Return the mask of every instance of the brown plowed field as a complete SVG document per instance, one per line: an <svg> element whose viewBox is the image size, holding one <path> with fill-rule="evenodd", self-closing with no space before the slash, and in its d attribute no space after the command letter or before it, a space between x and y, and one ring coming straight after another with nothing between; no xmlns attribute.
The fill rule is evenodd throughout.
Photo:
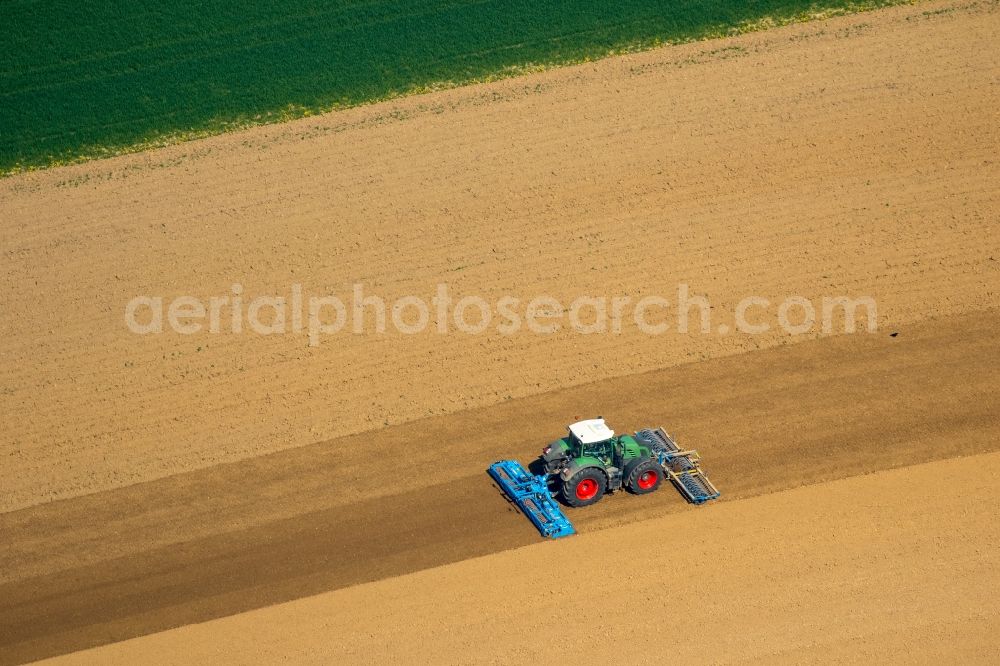
<svg viewBox="0 0 1000 666"><path fill-rule="evenodd" d="M317 596L70 655L56 664L292 663L565 663L594 660L621 661L623 652L635 653L639 663L784 664L874 663L935 664L995 664L1000 657L997 568L1000 564L1000 503L994 490L1000 478L1000 454L995 453L855 477L657 518L564 541L510 551Z"/></svg>
<svg viewBox="0 0 1000 666"><path fill-rule="evenodd" d="M894 471L883 511L878 481L845 477L1000 450L1000 138L998 2L934 2L640 54L234 134L140 155L0 180L0 360L0 537L0 664L57 655L256 609L292 618L295 606L263 607L337 589L320 604L359 603L378 616L371 590L390 588L386 617L406 609L408 584L468 580L466 558L499 565L487 588L480 582L463 607L474 626L491 622L490 591L530 584L535 558L593 558L620 535L642 546L646 526L690 535L683 559L714 582L712 607L760 601L738 575L741 562L760 572L761 559L711 558L726 547L748 552L761 542L751 525L768 506L771 544L782 540L776 516L788 517L796 534L822 530L840 501L871 530L898 519L897 537L913 536L909 556L847 541L860 580L880 580L893 557L920 577L958 563L956 590L996 590L997 573L951 542L934 556L927 544L948 538L957 511L967 538L997 503L985 471L957 494L955 510L926 472ZM674 301L679 282L712 301L712 333L645 335L628 322L619 334L538 333L339 333L310 348L304 334L134 335L124 326L124 304L135 295L225 296L239 282L245 295L287 295L295 282L308 294L350 296L352 283L389 301L407 294L429 299L443 282L455 297L630 296L662 295ZM483 470L495 458L531 459L572 420L598 414L621 431L661 424L700 453L725 499L716 507L689 508L672 490L647 497L617 496L570 516L586 537L503 553L539 541L536 531L500 497ZM752 294L770 299L872 296L878 303L878 330L851 335L723 334L738 300ZM883 612L861 633L842 627L852 610L831 600L802 618L799 629L816 640L788 641L768 653L742 639L738 619L710 630L739 659L823 659L825 621L842 629L836 636L883 640L867 654L882 655L918 625ZM995 629L996 606L978 615L948 595L940 578L923 597L904 575L899 591L940 640L955 640L955 617ZM335 622L329 640L390 659L407 635ZM810 588L834 595L830 571L808 577L754 636L769 642ZM78 658L154 661L162 641L188 641L184 630ZM837 540L817 533L800 552L790 544L781 566L804 567ZM256 634L253 613L203 626ZM327 662L338 657L303 639L299 656ZM465 654L445 640L434 661L464 661ZM628 622L634 608L602 608L606 622ZM178 659L204 662L198 637ZM982 659L984 643L965 642L963 655ZM440 632L461 637L463 629L443 617ZM458 642L482 645L490 635L474 631ZM967 460L919 469L966 470ZM796 518L794 502L816 503L812 512ZM365 584L442 565L439 571ZM690 585L667 575L657 586ZM995 525L983 531L995 548Z"/></svg>
<svg viewBox="0 0 1000 666"><path fill-rule="evenodd" d="M650 423L648 419L672 423L681 443L697 442L727 500L915 463L1000 449L1000 354L1000 316L994 311L906 327L898 336L844 336L724 358L552 392L539 396L315 445L0 516L0 531L20 536L1 564L9 581L0 586L0 626L7 627L0 655L14 661L83 648L537 542L537 533L496 491L483 470L499 455L531 460L545 440L559 434L566 414L603 408L633 429ZM693 509L669 490L642 498L620 495L568 515L584 533Z"/></svg>
<svg viewBox="0 0 1000 666"><path fill-rule="evenodd" d="M355 283L391 302L402 295L432 296L442 281L456 298L551 295L566 302L579 295L675 296L678 282L711 299L719 325L742 297L873 296L882 329L1000 304L1000 238L996 225L1000 199L1000 131L996 104L1000 57L995 38L1000 20L995 2L923 5L657 51L192 143L168 150L0 181L4 262L0 271L0 405L5 421L0 437L5 479L0 511L14 509L321 441L579 384L790 342L788 335L646 335L627 325L620 335L540 334L339 334L310 349L304 335L217 334L137 336L124 326L124 305L135 295L223 297L239 282L245 296L287 294L295 282L308 294L348 294Z"/></svg>

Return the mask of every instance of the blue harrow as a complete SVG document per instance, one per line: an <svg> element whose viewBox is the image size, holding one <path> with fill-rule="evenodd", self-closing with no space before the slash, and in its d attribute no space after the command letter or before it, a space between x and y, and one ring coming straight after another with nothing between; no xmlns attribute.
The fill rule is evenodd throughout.
<svg viewBox="0 0 1000 666"><path fill-rule="evenodd" d="M531 475L518 461L502 460L491 465L488 471L506 495L523 511L544 537L559 538L575 534L574 528L550 493L547 486L547 477Z"/></svg>

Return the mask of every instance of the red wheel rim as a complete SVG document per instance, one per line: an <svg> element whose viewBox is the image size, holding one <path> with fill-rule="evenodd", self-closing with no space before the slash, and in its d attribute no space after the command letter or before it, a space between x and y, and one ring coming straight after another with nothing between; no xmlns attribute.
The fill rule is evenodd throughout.
<svg viewBox="0 0 1000 666"><path fill-rule="evenodd" d="M640 475L637 481L637 484L640 489L646 490L652 488L656 483L657 479L657 475L655 471L646 471Z"/></svg>
<svg viewBox="0 0 1000 666"><path fill-rule="evenodd" d="M580 481L576 487L576 497L581 500L588 500L593 498L597 493L598 489L598 485L596 481L588 478Z"/></svg>

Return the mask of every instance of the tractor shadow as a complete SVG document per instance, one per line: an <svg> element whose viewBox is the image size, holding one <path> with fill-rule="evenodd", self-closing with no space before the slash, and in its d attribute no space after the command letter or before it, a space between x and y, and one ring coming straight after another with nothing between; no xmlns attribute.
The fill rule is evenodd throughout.
<svg viewBox="0 0 1000 666"><path fill-rule="evenodd" d="M531 474L540 476L545 474L544 463L540 456L531 461L528 465L528 469Z"/></svg>
<svg viewBox="0 0 1000 666"><path fill-rule="evenodd" d="M544 462L540 456L530 462L527 467L530 473L537 476L546 476L547 480L547 487L552 497L562 506L568 508L575 508L564 501L561 491L561 486L557 478L545 475Z"/></svg>

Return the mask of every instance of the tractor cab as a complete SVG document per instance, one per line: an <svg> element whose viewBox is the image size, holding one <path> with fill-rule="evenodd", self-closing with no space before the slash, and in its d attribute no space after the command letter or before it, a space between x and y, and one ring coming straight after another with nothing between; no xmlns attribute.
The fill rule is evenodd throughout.
<svg viewBox="0 0 1000 666"><path fill-rule="evenodd" d="M543 449L541 458L546 474L556 474L563 470L572 462L590 458L605 466L613 466L618 442L613 430L608 427L601 417L577 422L568 427L569 432L565 437L550 444Z"/></svg>
<svg viewBox="0 0 1000 666"><path fill-rule="evenodd" d="M585 457L592 457L602 461L605 465L611 465L614 457L614 447L617 442L614 431L608 427L603 419L599 418L577 422L569 426L569 431L574 457L580 458Z"/></svg>

